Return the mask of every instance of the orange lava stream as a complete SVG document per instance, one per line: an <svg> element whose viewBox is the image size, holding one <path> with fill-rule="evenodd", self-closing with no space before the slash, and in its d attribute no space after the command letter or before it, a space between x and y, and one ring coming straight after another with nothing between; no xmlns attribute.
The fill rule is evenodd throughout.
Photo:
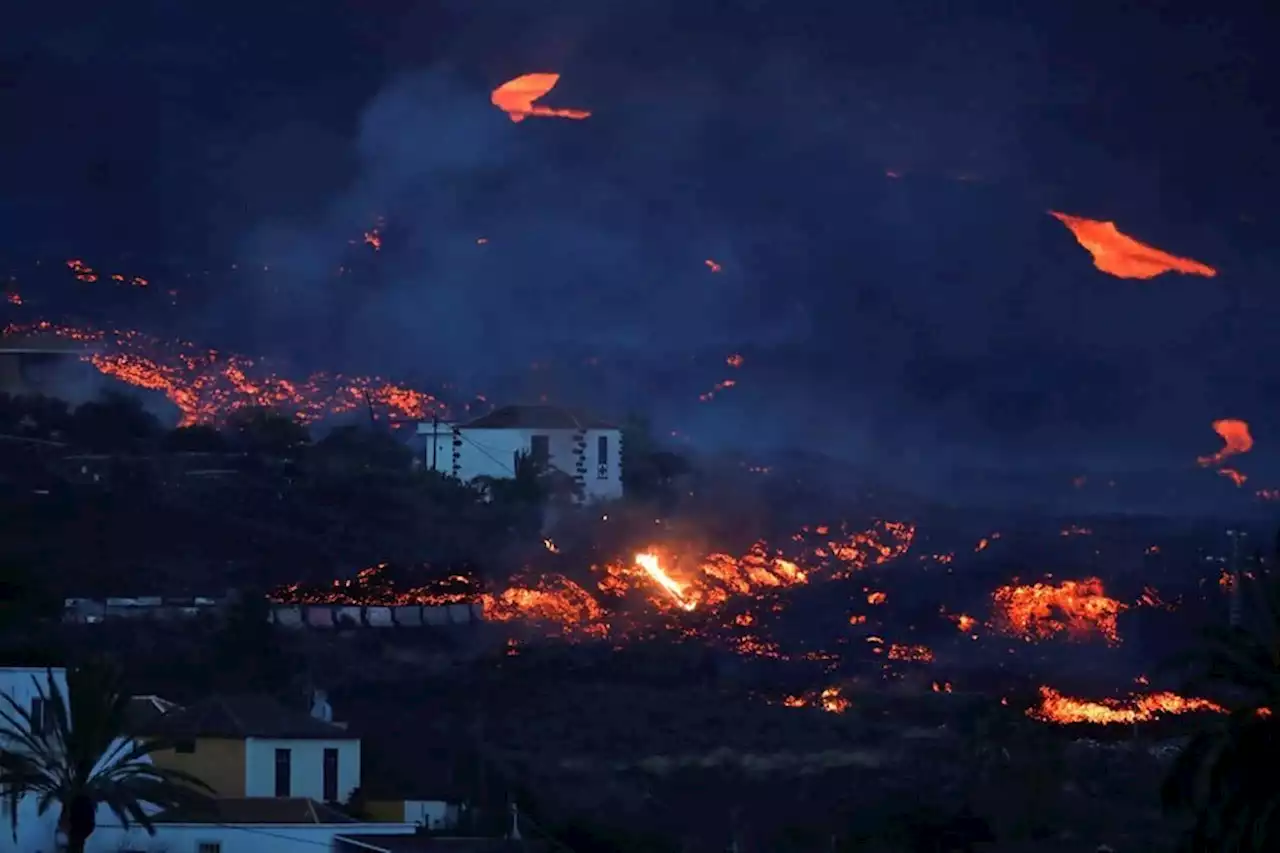
<svg viewBox="0 0 1280 853"><path fill-rule="evenodd" d="M1053 211L1048 212L1068 227L1079 244L1092 255L1096 269L1120 278L1148 280L1169 271L1211 277L1217 274L1215 269L1197 261L1176 256L1140 242L1120 232L1114 222L1094 220Z"/></svg>
<svg viewBox="0 0 1280 853"><path fill-rule="evenodd" d="M80 356L105 375L138 387L162 392L180 411L180 425L217 422L236 409L260 405L292 413L304 424L332 415L371 407L385 411L392 421L418 421L443 410L443 405L430 394L394 384L378 377L351 377L317 372L297 381L272 374L254 359L210 349L205 351L185 342L164 342L135 331L106 332L85 327L60 326L43 322L6 327L2 335L50 336L92 345Z"/></svg>
<svg viewBox="0 0 1280 853"><path fill-rule="evenodd" d="M1099 578L1088 578L1081 581L1064 581L1056 586L1044 583L1000 586L993 595L997 628L1005 633L1017 636L1029 642L1048 638L1064 633L1071 639L1080 640L1099 634L1112 644L1119 643L1117 624L1119 614L1129 608L1126 604L1106 596L1102 582Z"/></svg>
<svg viewBox="0 0 1280 853"><path fill-rule="evenodd" d="M1186 698L1170 692L1161 692L1132 696L1125 700L1111 699L1092 701L1068 697L1049 687L1042 686L1039 691L1041 698L1039 704L1027 710L1027 716L1045 722L1060 724L1089 723L1106 725L1117 724L1133 724L1153 720L1160 716L1209 711L1220 713L1227 712L1223 707L1204 699Z"/></svg>
<svg viewBox="0 0 1280 853"><path fill-rule="evenodd" d="M1212 427L1224 442L1224 447L1215 453L1210 455L1199 457L1196 462L1203 467L1219 466L1229 457L1249 452L1254 444L1248 423L1242 420L1232 419L1221 419L1213 422Z"/></svg>
<svg viewBox="0 0 1280 853"><path fill-rule="evenodd" d="M555 117L580 120L590 117L591 112L578 109L554 108L536 105L535 102L550 92L559 83L560 75L553 73L533 73L520 76L505 83L494 89L491 95L491 102L500 109L507 113L513 122L519 122L530 116Z"/></svg>

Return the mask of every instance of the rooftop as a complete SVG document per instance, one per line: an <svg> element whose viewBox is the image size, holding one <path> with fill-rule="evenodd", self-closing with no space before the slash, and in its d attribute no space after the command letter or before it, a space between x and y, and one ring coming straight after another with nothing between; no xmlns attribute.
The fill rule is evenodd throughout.
<svg viewBox="0 0 1280 853"><path fill-rule="evenodd" d="M583 410L543 405L511 405L496 409L488 414L461 425L465 429L619 429L615 425L593 416Z"/></svg>
<svg viewBox="0 0 1280 853"><path fill-rule="evenodd" d="M273 824L307 825L358 824L355 819L336 809L308 798L289 798L257 797L253 798L218 798L197 806L175 808L161 812L151 819L156 823Z"/></svg>
<svg viewBox="0 0 1280 853"><path fill-rule="evenodd" d="M138 721L137 734L174 739L217 737L238 739L251 737L289 739L351 739L352 735L341 726L319 720L302 711L288 708L272 697L260 695L211 696L184 708L176 708Z"/></svg>

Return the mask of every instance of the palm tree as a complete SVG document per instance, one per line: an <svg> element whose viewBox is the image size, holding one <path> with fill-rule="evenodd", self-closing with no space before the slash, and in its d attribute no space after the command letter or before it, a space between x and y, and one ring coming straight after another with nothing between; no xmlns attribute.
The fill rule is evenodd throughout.
<svg viewBox="0 0 1280 853"><path fill-rule="evenodd" d="M155 740L142 741L129 738L126 715L129 698L121 692L115 671L102 665L68 670L66 699L49 669L44 687L33 677L43 713L36 715L9 696L0 693L0 795L9 808L16 841L19 802L28 796L36 797L40 815L56 804L61 811L61 825L67 833L69 853L83 853L86 841L95 830L98 806L106 805L126 829L135 824L154 834L151 816L156 810L207 803L212 788L189 774L154 766L147 756L171 745Z"/></svg>
<svg viewBox="0 0 1280 853"><path fill-rule="evenodd" d="M1280 585L1262 575L1261 560L1254 560L1255 571L1246 573L1238 582L1247 584L1252 611L1241 624L1208 631L1205 645L1190 660L1194 667L1187 688L1188 694L1211 698L1229 712L1206 722L1181 751L1165 781L1161 795L1167 810L1191 818L1187 841L1187 850L1241 853L1280 849L1280 779L1273 771L1280 759L1280 668Z"/></svg>

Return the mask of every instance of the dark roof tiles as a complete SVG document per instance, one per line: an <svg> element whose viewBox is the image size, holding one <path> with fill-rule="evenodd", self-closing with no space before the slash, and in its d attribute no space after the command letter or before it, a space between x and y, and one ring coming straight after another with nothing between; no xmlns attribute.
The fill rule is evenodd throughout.
<svg viewBox="0 0 1280 853"><path fill-rule="evenodd" d="M175 709L139 722L136 734L171 739L215 737L227 738L326 739L353 739L353 735L340 726L317 719L304 712L288 708L272 697L257 695L212 696L184 708Z"/></svg>

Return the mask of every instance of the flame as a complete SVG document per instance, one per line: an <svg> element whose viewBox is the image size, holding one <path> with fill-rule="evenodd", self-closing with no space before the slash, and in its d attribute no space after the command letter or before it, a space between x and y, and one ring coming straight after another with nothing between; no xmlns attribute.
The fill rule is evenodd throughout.
<svg viewBox="0 0 1280 853"><path fill-rule="evenodd" d="M1091 701L1067 697L1050 687L1042 686L1039 690L1041 698L1039 704L1027 710L1027 716L1041 721L1059 724L1088 723L1105 725L1118 724L1133 724L1149 721L1161 716L1207 711L1226 713L1224 708L1205 699L1186 698L1170 692L1159 692L1147 694L1136 694L1124 700L1114 699Z"/></svg>
<svg viewBox="0 0 1280 853"><path fill-rule="evenodd" d="M744 358L741 354L734 353L726 357L726 363L729 367L736 368L741 367L744 362Z"/></svg>
<svg viewBox="0 0 1280 853"><path fill-rule="evenodd" d="M1242 420L1232 419L1222 419L1212 422L1212 429L1224 440L1224 448L1211 455L1199 457L1196 462L1203 467L1209 467L1218 466L1228 458L1232 456L1249 452L1253 446L1253 440L1248 423Z"/></svg>
<svg viewBox="0 0 1280 853"><path fill-rule="evenodd" d="M542 541L544 548L551 553L559 553L558 547L554 541L548 538L544 538Z"/></svg>
<svg viewBox="0 0 1280 853"><path fill-rule="evenodd" d="M1127 605L1106 596L1101 579L1089 578L1081 581L1065 581L1056 586L1044 583L1000 586L992 596L997 613L997 625L1003 632L1021 637L1028 642L1048 638L1064 633L1071 639L1080 640L1099 633L1111 644L1119 643L1117 624L1119 614L1127 609Z"/></svg>
<svg viewBox="0 0 1280 853"><path fill-rule="evenodd" d="M1215 269L1197 261L1175 256L1140 242L1120 232L1114 222L1093 220L1050 211L1048 212L1068 227L1079 244L1092 255L1096 269L1120 278L1147 280L1169 271L1212 277L1217 274Z"/></svg>
<svg viewBox="0 0 1280 853"><path fill-rule="evenodd" d="M519 122L530 116L556 117L572 119L584 119L592 115L589 111L574 109L564 109L535 105L535 102L550 92L559 83L560 75L553 73L530 73L515 78L494 89L491 95L491 102L500 109L507 113L513 122Z"/></svg>
<svg viewBox="0 0 1280 853"><path fill-rule="evenodd" d="M786 696L781 703L788 707L798 707L815 706L826 712L839 714L844 712L851 706L851 702L842 696L839 687L827 687L816 693Z"/></svg>
<svg viewBox="0 0 1280 853"><path fill-rule="evenodd" d="M714 273L718 273L722 271L722 265L711 259L705 259L704 264Z"/></svg>
<svg viewBox="0 0 1280 853"><path fill-rule="evenodd" d="M652 553L641 553L634 556L634 563L645 571L682 609L692 611L697 605L697 601L689 601L685 599L683 586L675 581L661 568L658 556Z"/></svg>
<svg viewBox="0 0 1280 853"><path fill-rule="evenodd" d="M932 662L934 658L933 650L923 645L911 645L892 643L889 648L887 657L891 660L922 662Z"/></svg>

